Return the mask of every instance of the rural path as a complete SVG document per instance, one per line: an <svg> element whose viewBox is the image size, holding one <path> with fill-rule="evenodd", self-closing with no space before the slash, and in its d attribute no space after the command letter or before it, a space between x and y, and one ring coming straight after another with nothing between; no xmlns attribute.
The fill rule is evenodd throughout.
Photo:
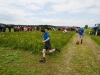
<svg viewBox="0 0 100 75"><path fill-rule="evenodd" d="M76 45L75 42L76 44L77 39L77 35L74 35L73 37L67 45L62 49L61 54L59 54L58 58L55 59L55 60L51 58L50 60L48 59L45 65L46 66L45 68L47 69L43 71L47 72L45 71L48 70L49 67L49 71L47 75L100 75L100 49L99 45L98 45L87 35L85 35L83 42L83 44Z"/></svg>
<svg viewBox="0 0 100 75"><path fill-rule="evenodd" d="M88 36L86 34L83 40L83 44L76 45L75 42L76 44L77 39L77 35L74 35L72 39L68 44L69 45L65 46L64 50L62 51L62 55L60 57L62 58L61 63L62 63L60 67L59 68L59 72L57 72L58 74L56 75L100 75L100 64L99 66L100 62L100 49L99 45L98 45Z"/></svg>

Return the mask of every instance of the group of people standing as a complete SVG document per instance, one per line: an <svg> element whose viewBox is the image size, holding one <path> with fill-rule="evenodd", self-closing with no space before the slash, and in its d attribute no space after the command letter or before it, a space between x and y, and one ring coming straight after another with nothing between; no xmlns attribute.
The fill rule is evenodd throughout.
<svg viewBox="0 0 100 75"><path fill-rule="evenodd" d="M8 31L11 32L11 26L9 24L7 27L4 25L0 25L0 32L6 32L6 28L8 28Z"/></svg>
<svg viewBox="0 0 100 75"><path fill-rule="evenodd" d="M33 26L15 26L14 27L13 26L14 32L18 32L27 31L32 31L37 30L37 28Z"/></svg>

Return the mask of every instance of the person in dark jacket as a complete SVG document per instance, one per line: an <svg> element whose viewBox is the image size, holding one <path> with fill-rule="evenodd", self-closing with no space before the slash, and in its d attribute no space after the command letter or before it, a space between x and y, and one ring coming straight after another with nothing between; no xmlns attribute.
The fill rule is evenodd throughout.
<svg viewBox="0 0 100 75"><path fill-rule="evenodd" d="M11 32L11 26L9 24L8 27L9 32Z"/></svg>

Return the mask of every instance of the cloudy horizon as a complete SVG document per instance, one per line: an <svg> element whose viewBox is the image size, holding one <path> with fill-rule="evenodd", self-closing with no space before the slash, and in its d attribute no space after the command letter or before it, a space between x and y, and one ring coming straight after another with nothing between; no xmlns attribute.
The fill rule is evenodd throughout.
<svg viewBox="0 0 100 75"><path fill-rule="evenodd" d="M41 0L43 1L39 0L34 0L36 1L32 0L0 0L0 23L12 24L16 24L33 25L46 25L63 26L77 26L84 27L86 25L90 26L94 26L94 24L99 23L100 23L100 0Z"/></svg>

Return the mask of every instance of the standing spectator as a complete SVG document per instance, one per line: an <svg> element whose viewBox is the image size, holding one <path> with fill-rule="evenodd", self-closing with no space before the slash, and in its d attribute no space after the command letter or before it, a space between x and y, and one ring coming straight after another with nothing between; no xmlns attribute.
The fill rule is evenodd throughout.
<svg viewBox="0 0 100 75"><path fill-rule="evenodd" d="M77 27L78 31L77 29L78 36L78 40L76 44L77 44L81 43L82 45L84 33L84 29L79 27Z"/></svg>
<svg viewBox="0 0 100 75"><path fill-rule="evenodd" d="M2 26L0 24L0 32L2 32Z"/></svg>
<svg viewBox="0 0 100 75"><path fill-rule="evenodd" d="M20 26L19 29L20 33L22 30L22 26Z"/></svg>
<svg viewBox="0 0 100 75"><path fill-rule="evenodd" d="M9 24L8 29L10 33L11 31L11 26Z"/></svg>
<svg viewBox="0 0 100 75"><path fill-rule="evenodd" d="M60 52L60 49L59 48L51 49L50 39L50 35L46 32L44 31L46 30L41 30L41 32L44 36L44 40L42 42L44 43L44 47L42 51L42 53L43 57L38 61L43 62L45 62L46 61L45 56L46 51L47 51L48 49L49 53L54 53L52 52L56 51Z"/></svg>
<svg viewBox="0 0 100 75"><path fill-rule="evenodd" d="M6 28L3 24L1 27L1 31L4 32L6 31Z"/></svg>
<svg viewBox="0 0 100 75"><path fill-rule="evenodd" d="M67 33L66 27L63 31L63 33Z"/></svg>
<svg viewBox="0 0 100 75"><path fill-rule="evenodd" d="M35 25L35 30L37 30L37 27Z"/></svg>

